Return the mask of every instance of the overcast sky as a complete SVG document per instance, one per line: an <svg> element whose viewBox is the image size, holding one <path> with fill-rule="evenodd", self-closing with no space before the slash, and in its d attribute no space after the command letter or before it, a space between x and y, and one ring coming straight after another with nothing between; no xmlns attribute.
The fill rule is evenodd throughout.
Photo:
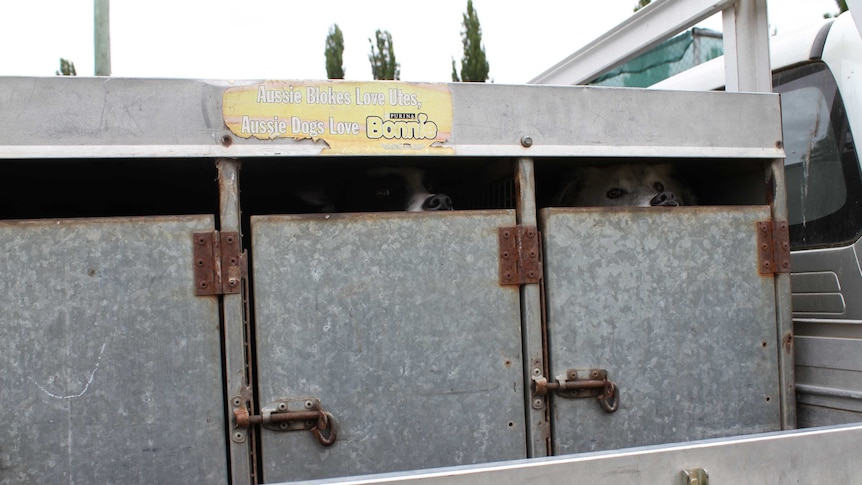
<svg viewBox="0 0 862 485"><path fill-rule="evenodd" d="M371 80L369 40L377 29L390 31L403 81L448 82L451 78L451 58L459 61L462 54L460 36L462 16L466 8L466 0L413 1L409 0L318 0L301 2L288 0L112 0L111 5L112 74L120 77L182 77L216 79L325 79L324 43L329 27L336 22L345 35L344 60L347 80ZM492 81L499 83L525 83L631 15L635 0L472 0L480 20ZM93 0L0 0L0 75L48 76L58 69L60 56L74 61L79 75L93 75ZM823 13L838 11L834 0L768 0L771 27L783 33L822 19ZM720 19L711 19L704 26L721 30Z"/></svg>

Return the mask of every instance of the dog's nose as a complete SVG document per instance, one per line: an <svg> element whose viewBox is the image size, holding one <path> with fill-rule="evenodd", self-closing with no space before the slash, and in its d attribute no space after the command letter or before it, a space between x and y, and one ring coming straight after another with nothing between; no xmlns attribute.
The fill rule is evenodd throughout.
<svg viewBox="0 0 862 485"><path fill-rule="evenodd" d="M667 191L663 191L651 199L650 204L652 206L678 206L682 205L676 198L672 192Z"/></svg>
<svg viewBox="0 0 862 485"><path fill-rule="evenodd" d="M451 198L445 194L435 194L430 196L423 201L422 209L427 211L434 210L453 210L453 206Z"/></svg>

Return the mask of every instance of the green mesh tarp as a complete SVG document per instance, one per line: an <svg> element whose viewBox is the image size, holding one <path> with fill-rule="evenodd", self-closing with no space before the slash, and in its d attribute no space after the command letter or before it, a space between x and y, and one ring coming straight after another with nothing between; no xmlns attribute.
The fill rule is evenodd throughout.
<svg viewBox="0 0 862 485"><path fill-rule="evenodd" d="M671 76L714 58L723 55L723 42L721 33L709 29L693 28L660 44L654 48L600 77L588 84L606 86L629 87L646 87L663 80Z"/></svg>

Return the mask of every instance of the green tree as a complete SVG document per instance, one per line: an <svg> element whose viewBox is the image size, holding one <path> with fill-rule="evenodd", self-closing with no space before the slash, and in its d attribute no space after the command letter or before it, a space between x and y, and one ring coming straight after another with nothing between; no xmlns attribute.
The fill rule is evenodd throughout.
<svg viewBox="0 0 862 485"><path fill-rule="evenodd" d="M636 12L649 4L650 4L651 0L639 0L637 4L634 8L634 12Z"/></svg>
<svg viewBox="0 0 862 485"><path fill-rule="evenodd" d="M57 71L55 71L55 75L60 76L75 76L77 75L74 63L70 61L60 57L60 69Z"/></svg>
<svg viewBox="0 0 862 485"><path fill-rule="evenodd" d="M477 13L472 4L472 0L468 0L467 5L467 11L463 15L462 25L464 29L461 34L463 49L463 56L461 60L461 64L460 81L469 82L484 82L488 80L489 66L486 56L484 47L481 41L481 28ZM453 81L459 81L455 68L453 59L453 71L452 75Z"/></svg>
<svg viewBox="0 0 862 485"><path fill-rule="evenodd" d="M344 43L343 34L337 24L333 24L330 28L326 39L325 54L327 75L328 79L344 79L343 55L344 47Z"/></svg>
<svg viewBox="0 0 862 485"><path fill-rule="evenodd" d="M368 39L371 46L371 53L369 56L373 76L375 80L400 80L400 65L396 60L391 35L388 31L382 31L378 29L375 34L376 44L370 39Z"/></svg>
<svg viewBox="0 0 862 485"><path fill-rule="evenodd" d="M460 79L456 69L456 63L453 57L451 61L452 69L451 75L452 81L453 82L460 82Z"/></svg>

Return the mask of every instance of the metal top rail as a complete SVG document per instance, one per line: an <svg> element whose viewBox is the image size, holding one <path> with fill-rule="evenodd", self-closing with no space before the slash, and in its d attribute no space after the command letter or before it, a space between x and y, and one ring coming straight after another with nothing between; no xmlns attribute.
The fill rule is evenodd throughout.
<svg viewBox="0 0 862 485"><path fill-rule="evenodd" d="M417 155L531 157L607 157L782 158L779 103L777 95L710 92L685 92L585 87L456 83L436 86L447 95L445 106L451 108L450 136L427 152L412 150L392 151L395 156ZM223 95L229 86L256 86L260 83L169 79L57 78L0 78L0 146L0 159L65 158L147 158L311 156L324 154L332 147L325 140L283 138L263 139L243 138L230 131L223 118ZM353 90L356 83L330 83L333 90ZM408 89L408 83L370 85ZM279 120L288 120L292 117L276 111ZM344 155L368 155L358 151Z"/></svg>

